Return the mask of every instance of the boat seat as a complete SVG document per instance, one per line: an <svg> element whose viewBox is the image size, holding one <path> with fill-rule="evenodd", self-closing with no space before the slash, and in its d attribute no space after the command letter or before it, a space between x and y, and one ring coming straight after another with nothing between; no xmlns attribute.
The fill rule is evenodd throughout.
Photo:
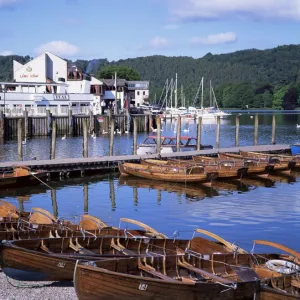
<svg viewBox="0 0 300 300"><path fill-rule="evenodd" d="M111 242L110 247L120 252L125 255L137 255L137 253L133 251L127 249L123 246L120 243L116 244L114 239L112 239Z"/></svg>
<svg viewBox="0 0 300 300"><path fill-rule="evenodd" d="M95 253L90 250L87 249L80 245L77 238L76 239L76 245L73 244L72 238L70 238L70 240L69 247L80 254L91 255L95 255Z"/></svg>
<svg viewBox="0 0 300 300"><path fill-rule="evenodd" d="M153 268L149 266L145 266L141 264L139 264L138 267L140 270L145 271L145 272L153 275L154 276L167 281L172 282L178 282L177 280L163 274L159 272L158 272Z"/></svg>

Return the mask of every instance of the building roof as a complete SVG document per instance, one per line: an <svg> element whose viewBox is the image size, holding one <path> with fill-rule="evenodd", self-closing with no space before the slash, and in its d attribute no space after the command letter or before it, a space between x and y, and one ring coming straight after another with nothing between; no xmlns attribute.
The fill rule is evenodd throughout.
<svg viewBox="0 0 300 300"><path fill-rule="evenodd" d="M99 79L107 86L114 86L115 84L115 79ZM127 81L124 79L117 79L117 86L125 86L127 85Z"/></svg>

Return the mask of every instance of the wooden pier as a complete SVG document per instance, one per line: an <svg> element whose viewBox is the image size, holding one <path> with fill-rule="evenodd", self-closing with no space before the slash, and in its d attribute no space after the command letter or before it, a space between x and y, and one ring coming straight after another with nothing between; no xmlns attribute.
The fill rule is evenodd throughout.
<svg viewBox="0 0 300 300"><path fill-rule="evenodd" d="M138 155L109 156L82 158L72 158L48 160L33 160L29 161L7 162L0 163L0 172L4 172L10 170L16 165L27 166L34 170L40 169L49 172L50 177L71 175L71 173L81 175L85 173L104 173L116 170L118 170L118 164L124 162L137 162L141 159L159 158L168 159L188 159L195 155L207 155L212 156L218 153L230 152L231 153L236 153L240 151L253 151L273 153L284 153L290 151L290 145L280 144L276 145L263 145L240 147L226 148L203 150L176 152L168 154Z"/></svg>

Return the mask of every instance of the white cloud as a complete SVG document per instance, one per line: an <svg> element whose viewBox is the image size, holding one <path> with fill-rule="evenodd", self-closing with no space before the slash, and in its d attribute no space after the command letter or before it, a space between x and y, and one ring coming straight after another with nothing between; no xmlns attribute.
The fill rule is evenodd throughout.
<svg viewBox="0 0 300 300"><path fill-rule="evenodd" d="M21 0L0 0L0 8L10 8L19 2Z"/></svg>
<svg viewBox="0 0 300 300"><path fill-rule="evenodd" d="M219 0L169 0L170 6L170 12L173 17L182 21L197 21L209 19L217 19L233 17L237 17L242 19L249 18L262 19L260 20L271 19L277 19L295 20L300 21L300 0Z"/></svg>
<svg viewBox="0 0 300 300"><path fill-rule="evenodd" d="M150 47L155 48L165 48L169 46L169 42L166 38L158 36L154 37L150 42Z"/></svg>
<svg viewBox="0 0 300 300"><path fill-rule="evenodd" d="M39 47L35 49L36 54L40 54L46 51L49 51L61 56L71 56L75 55L79 53L79 47L76 46L68 43L65 41L51 41L51 42L44 44L40 45Z"/></svg>
<svg viewBox="0 0 300 300"><path fill-rule="evenodd" d="M0 52L1 57L2 56L6 56L13 55L13 52L10 50L7 50Z"/></svg>
<svg viewBox="0 0 300 300"><path fill-rule="evenodd" d="M194 46L205 45L216 45L221 44L232 43L236 41L237 39L237 37L235 33L233 32L228 32L224 33L212 34L205 37L194 37L190 40L190 44Z"/></svg>
<svg viewBox="0 0 300 300"><path fill-rule="evenodd" d="M175 30L179 28L180 27L179 24L167 24L162 28L165 30Z"/></svg>

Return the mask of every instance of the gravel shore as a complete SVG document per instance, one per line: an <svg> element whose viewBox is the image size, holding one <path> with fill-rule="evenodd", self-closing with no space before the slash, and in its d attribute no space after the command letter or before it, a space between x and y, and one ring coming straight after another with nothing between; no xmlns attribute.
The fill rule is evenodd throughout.
<svg viewBox="0 0 300 300"><path fill-rule="evenodd" d="M6 277L4 273L0 271L0 299L3 300L61 300L73 300L77 298L72 282L63 282L65 283L57 282L35 282L17 281L10 278Z"/></svg>

